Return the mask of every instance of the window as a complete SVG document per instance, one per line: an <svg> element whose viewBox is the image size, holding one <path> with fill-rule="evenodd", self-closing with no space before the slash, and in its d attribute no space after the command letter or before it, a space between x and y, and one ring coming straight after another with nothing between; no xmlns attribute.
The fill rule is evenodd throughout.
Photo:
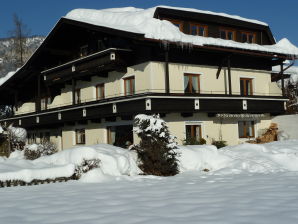
<svg viewBox="0 0 298 224"><path fill-rule="evenodd" d="M28 136L28 144L32 144L36 143L36 133L29 133Z"/></svg>
<svg viewBox="0 0 298 224"><path fill-rule="evenodd" d="M198 74L184 74L184 92L187 93L200 93L200 75Z"/></svg>
<svg viewBox="0 0 298 224"><path fill-rule="evenodd" d="M83 45L85 46L80 47L80 57L83 57L88 55L88 45Z"/></svg>
<svg viewBox="0 0 298 224"><path fill-rule="evenodd" d="M45 97L41 98L41 110L45 110L48 109L48 105L51 104L51 97Z"/></svg>
<svg viewBox="0 0 298 224"><path fill-rule="evenodd" d="M240 94L244 96L246 96L253 95L253 90L252 79L250 78L240 78Z"/></svg>
<svg viewBox="0 0 298 224"><path fill-rule="evenodd" d="M202 137L202 130L201 125L186 125L186 139L190 138L193 139L197 140L199 141Z"/></svg>
<svg viewBox="0 0 298 224"><path fill-rule="evenodd" d="M76 144L85 144L85 129L77 129L75 130L76 138Z"/></svg>
<svg viewBox="0 0 298 224"><path fill-rule="evenodd" d="M131 77L124 79L124 87L125 95L131 95L135 93L135 79L134 77Z"/></svg>
<svg viewBox="0 0 298 224"><path fill-rule="evenodd" d="M182 33L183 29L183 25L182 21L176 20L172 20L166 19L169 21L174 25L179 28L179 29Z"/></svg>
<svg viewBox="0 0 298 224"><path fill-rule="evenodd" d="M96 98L97 100L102 99L106 98L105 97L104 84L100 84L96 86Z"/></svg>
<svg viewBox="0 0 298 224"><path fill-rule="evenodd" d="M75 104L77 104L81 103L81 89L76 89L75 92Z"/></svg>
<svg viewBox="0 0 298 224"><path fill-rule="evenodd" d="M222 39L231 40L235 40L236 38L235 31L233 30L225 29L221 29L220 32L220 38Z"/></svg>
<svg viewBox="0 0 298 224"><path fill-rule="evenodd" d="M251 32L241 32L241 41L244 43L255 43L256 41L256 34Z"/></svg>
<svg viewBox="0 0 298 224"><path fill-rule="evenodd" d="M255 137L254 122L255 121L240 121L239 120L238 125L239 138L251 138Z"/></svg>
<svg viewBox="0 0 298 224"><path fill-rule="evenodd" d="M198 24L190 24L190 34L193 35L202 36L207 37L208 36L207 31L208 33L208 29L207 26Z"/></svg>

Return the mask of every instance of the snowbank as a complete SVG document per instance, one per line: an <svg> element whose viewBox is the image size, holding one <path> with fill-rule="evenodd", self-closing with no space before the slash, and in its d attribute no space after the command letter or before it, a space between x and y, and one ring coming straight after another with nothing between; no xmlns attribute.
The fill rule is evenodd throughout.
<svg viewBox="0 0 298 224"><path fill-rule="evenodd" d="M277 116L272 119L272 123L273 122L278 124L279 136L280 140L294 139L298 139L298 133L297 129L298 121L298 116L297 114L295 115L283 115Z"/></svg>
<svg viewBox="0 0 298 224"><path fill-rule="evenodd" d="M88 147L87 146L68 149L49 156L44 156L32 161L24 159L23 153L17 152L13 153L9 158L0 160L0 181L11 180L21 180L29 182L35 179L45 180L49 178L70 177L74 172L76 165L80 165L84 160L99 159L100 161L100 168L83 178L86 182L99 181L103 180L108 176L135 175L139 174L141 172L136 164L136 156L133 152L120 148L105 144L101 144Z"/></svg>
<svg viewBox="0 0 298 224"><path fill-rule="evenodd" d="M101 182L109 180L114 180L122 176L136 176L141 173L137 165L137 158L135 153L126 149L104 144L99 145L76 147L71 149L65 150L50 156L45 156L32 161L24 160L22 152L15 152L8 159L0 158L0 180L23 180L29 182L35 179L39 179L44 180L49 178L68 177L72 175L76 166L81 164L83 160L100 159L100 168L95 169L83 175L81 181L86 182ZM272 173L294 171L298 171L298 140L293 140L289 141L283 141L260 145L252 144L244 144L218 149L214 146L207 145L195 146L180 146L176 150L179 155L179 160L180 172L195 171L199 173L204 173L203 169L209 169L208 175L221 175L245 173Z"/></svg>
<svg viewBox="0 0 298 224"><path fill-rule="evenodd" d="M243 49L291 55L298 55L298 48L292 44L285 38L274 45L262 45L245 43L241 43L229 40L225 40L217 38L188 35L179 31L179 29L170 22L165 20L161 20L153 18L155 12L157 7L170 8L179 10L196 12L208 14L218 15L260 24L268 26L267 25L258 21L245 19L237 16L232 16L224 14L185 8L179 8L164 6L158 6L153 8L143 9L135 8L131 7L106 9L101 10L85 9L76 9L69 12L64 18L83 22L99 26L108 27L115 29L141 34L144 34L146 38L150 38L160 40L176 42L184 44L188 44L202 46L217 46Z"/></svg>

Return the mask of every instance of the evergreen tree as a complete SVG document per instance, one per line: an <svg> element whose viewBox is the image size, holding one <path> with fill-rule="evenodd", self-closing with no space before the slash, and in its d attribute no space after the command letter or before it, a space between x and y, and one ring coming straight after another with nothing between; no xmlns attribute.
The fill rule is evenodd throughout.
<svg viewBox="0 0 298 224"><path fill-rule="evenodd" d="M170 176L178 174L178 166L176 157L177 153L173 150L177 148L177 144L175 141L176 138L170 135L168 128L164 120L160 119L159 115L155 115L151 116L141 114L136 116L134 121L135 123L134 131L138 136L141 140L139 144L132 147L132 149L136 150L138 154L140 162L139 168L146 174L150 175L165 176Z"/></svg>

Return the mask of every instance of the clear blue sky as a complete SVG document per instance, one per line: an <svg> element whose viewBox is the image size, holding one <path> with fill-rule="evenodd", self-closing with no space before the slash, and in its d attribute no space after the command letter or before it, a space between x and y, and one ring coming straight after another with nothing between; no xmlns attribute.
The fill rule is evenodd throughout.
<svg viewBox="0 0 298 224"><path fill-rule="evenodd" d="M239 15L243 17L255 19L263 21L269 24L273 33L277 40L286 37L294 44L298 47L298 0L251 0L247 1L239 0L1 0L0 15L0 37L7 37L10 30L13 30L12 19L13 13L16 13L31 30L31 35L46 35L56 23L60 17L64 16L68 11L77 8L91 8L96 9L116 7L132 6L142 8L146 8L158 5L167 5L184 7L188 7L225 13Z"/></svg>

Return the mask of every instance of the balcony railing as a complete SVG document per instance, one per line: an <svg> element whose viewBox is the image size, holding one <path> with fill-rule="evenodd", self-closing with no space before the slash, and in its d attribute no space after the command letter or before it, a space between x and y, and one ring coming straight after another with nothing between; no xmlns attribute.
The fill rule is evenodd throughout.
<svg viewBox="0 0 298 224"><path fill-rule="evenodd" d="M124 93L112 94L105 94L105 98L101 99L97 99L96 97L81 99L79 104L73 105L72 101L66 102L59 104L48 104L46 110L41 110L40 112L50 111L64 108L81 106L100 102L107 102L119 99L130 98L134 98L140 96L148 95L161 96L181 97L187 97L210 98L226 98L241 99L243 98L256 99L260 98L273 100L276 99L285 99L281 93L266 93L254 92L253 95L245 95L247 96L240 95L240 92L233 92L232 96L223 91L209 91L201 90L200 93L186 93L181 90L175 90L171 89L169 94L165 94L163 89L145 89L143 90L136 91L131 95L125 95ZM14 114L12 116L18 115L22 115L27 114L34 113L37 111L34 109L30 110L24 110L20 113Z"/></svg>

